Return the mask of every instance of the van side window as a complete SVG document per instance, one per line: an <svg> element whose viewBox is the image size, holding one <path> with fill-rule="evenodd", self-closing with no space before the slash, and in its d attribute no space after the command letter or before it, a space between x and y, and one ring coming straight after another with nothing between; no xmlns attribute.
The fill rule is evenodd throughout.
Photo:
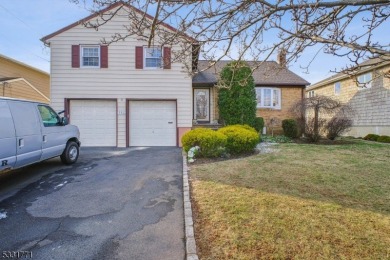
<svg viewBox="0 0 390 260"><path fill-rule="evenodd" d="M38 105L38 107L44 126L47 127L59 125L60 121L59 117L58 117L57 113L54 112L53 109L47 106L42 105Z"/></svg>

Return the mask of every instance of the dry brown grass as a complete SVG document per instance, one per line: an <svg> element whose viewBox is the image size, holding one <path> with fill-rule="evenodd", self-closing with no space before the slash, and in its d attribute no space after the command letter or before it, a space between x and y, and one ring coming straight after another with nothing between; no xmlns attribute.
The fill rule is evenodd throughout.
<svg viewBox="0 0 390 260"><path fill-rule="evenodd" d="M359 142L351 145L328 146L285 144L279 146L279 152L274 154L258 155L236 160L191 166L192 190L196 216L195 225L198 245L201 259L390 259L390 146Z"/></svg>

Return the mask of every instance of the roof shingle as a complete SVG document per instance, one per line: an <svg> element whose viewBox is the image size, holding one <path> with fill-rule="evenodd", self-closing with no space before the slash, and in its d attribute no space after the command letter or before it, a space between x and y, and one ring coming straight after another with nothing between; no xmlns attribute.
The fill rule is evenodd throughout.
<svg viewBox="0 0 390 260"><path fill-rule="evenodd" d="M256 85L283 86L305 86L311 84L286 68L280 66L277 62L273 61L256 62L252 61L245 61L254 70L252 75L254 79ZM213 66L209 66L213 63L211 61L201 60L198 63L198 68L199 72L194 76L192 81L194 85L199 85L216 84L218 80L219 75L221 71L228 63L233 62L230 60L223 60L216 62Z"/></svg>

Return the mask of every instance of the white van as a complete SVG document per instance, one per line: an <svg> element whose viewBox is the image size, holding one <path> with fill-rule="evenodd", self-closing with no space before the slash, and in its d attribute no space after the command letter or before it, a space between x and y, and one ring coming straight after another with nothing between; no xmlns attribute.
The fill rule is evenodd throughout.
<svg viewBox="0 0 390 260"><path fill-rule="evenodd" d="M60 118L56 112L51 107L46 104L31 101L7 98L0 98L0 172L18 168L58 156L60 156L63 163L68 164L72 164L77 161L79 154L80 141L79 140L79 130L76 126L68 125L67 117Z"/></svg>

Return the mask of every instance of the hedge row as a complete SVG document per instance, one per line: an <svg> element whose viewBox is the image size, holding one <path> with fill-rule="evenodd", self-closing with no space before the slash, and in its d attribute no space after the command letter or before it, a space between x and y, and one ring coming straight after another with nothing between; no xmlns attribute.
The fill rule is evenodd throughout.
<svg viewBox="0 0 390 260"><path fill-rule="evenodd" d="M366 135L363 139L365 140L374 141L385 143L390 143L390 136L383 135L381 136L374 134L370 134Z"/></svg>
<svg viewBox="0 0 390 260"><path fill-rule="evenodd" d="M199 146L200 150L199 155L205 157L217 157L226 152L232 154L239 154L249 152L253 150L259 142L260 138L258 132L253 128L247 125L230 125L222 128L216 131L205 128L197 128L186 133L181 139L183 147L186 152L192 147Z"/></svg>

